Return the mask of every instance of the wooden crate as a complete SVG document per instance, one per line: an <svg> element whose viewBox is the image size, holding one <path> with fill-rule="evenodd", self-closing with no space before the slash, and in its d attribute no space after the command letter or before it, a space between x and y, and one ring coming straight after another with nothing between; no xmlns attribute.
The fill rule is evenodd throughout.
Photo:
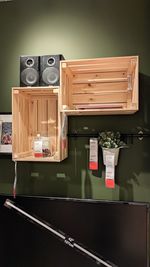
<svg viewBox="0 0 150 267"><path fill-rule="evenodd" d="M12 138L13 142L12 147L12 154L13 160L18 161L47 161L45 162L54 161L59 162L67 157L67 116L63 113L59 112L58 106L58 94L59 88L43 87L17 87L12 89ZM49 157L35 158L33 151L33 142L38 133L42 136L50 137L50 142L51 146L52 156Z"/></svg>
<svg viewBox="0 0 150 267"><path fill-rule="evenodd" d="M122 114L131 114L137 112L139 107L138 102L138 56L126 56L122 57L98 58L93 59L69 60L64 60L60 62L61 78L60 98L61 102L61 110L66 112L66 114L71 115L93 115Z"/></svg>

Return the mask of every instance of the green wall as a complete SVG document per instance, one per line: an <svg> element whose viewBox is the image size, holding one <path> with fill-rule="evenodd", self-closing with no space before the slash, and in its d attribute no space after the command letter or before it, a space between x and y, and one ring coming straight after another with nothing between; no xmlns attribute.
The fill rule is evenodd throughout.
<svg viewBox="0 0 150 267"><path fill-rule="evenodd" d="M148 12L150 8L149 0L112 0L75 0L14 0L11 2L0 3L0 99L0 112L11 112L11 86L19 86L19 59L20 55L32 55L57 54L62 53L66 59L72 59L130 55L139 55L140 59L140 110L133 115L69 117L69 132L76 130L81 133L90 132L95 132L108 129L114 130L118 130L123 133L136 133L141 129L146 133L150 131L150 66L149 62L150 58L149 46L150 42L149 35L149 16ZM120 155L119 164L116 169L116 184L115 189L106 189L104 182L104 167L102 163L101 150L99 160L99 170L95 172L88 171L88 154L87 145L89 141L87 137L83 138L69 138L69 157L61 163L18 163L18 175L17 194L23 194L53 196L60 196L103 199L117 200L144 201L150 201L150 138L146 137L141 141L136 138L128 141L129 148L122 150ZM0 193L4 193L11 194L14 177L14 162L9 158L0 156ZM33 177L32 173L38 173L39 177Z"/></svg>

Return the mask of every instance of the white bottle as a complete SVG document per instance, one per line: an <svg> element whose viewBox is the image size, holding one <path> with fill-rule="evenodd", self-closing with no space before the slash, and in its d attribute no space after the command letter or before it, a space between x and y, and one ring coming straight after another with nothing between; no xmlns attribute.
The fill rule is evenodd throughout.
<svg viewBox="0 0 150 267"><path fill-rule="evenodd" d="M41 134L37 134L37 136L34 140L33 148L34 152L34 156L40 158L38 157L43 157L42 146L42 139L40 135Z"/></svg>

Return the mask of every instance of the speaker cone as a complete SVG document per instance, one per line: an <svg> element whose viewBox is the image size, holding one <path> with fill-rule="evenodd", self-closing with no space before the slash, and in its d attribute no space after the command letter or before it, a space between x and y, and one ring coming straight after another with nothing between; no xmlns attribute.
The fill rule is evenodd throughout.
<svg viewBox="0 0 150 267"><path fill-rule="evenodd" d="M50 84L54 84L58 82L59 78L59 72L57 68L53 67L48 67L43 71L42 76L42 80L43 80L45 84L49 85Z"/></svg>
<svg viewBox="0 0 150 267"><path fill-rule="evenodd" d="M32 85L36 84L39 78L39 74L38 71L32 68L27 68L23 70L21 74L21 78L22 82L26 85L32 86Z"/></svg>

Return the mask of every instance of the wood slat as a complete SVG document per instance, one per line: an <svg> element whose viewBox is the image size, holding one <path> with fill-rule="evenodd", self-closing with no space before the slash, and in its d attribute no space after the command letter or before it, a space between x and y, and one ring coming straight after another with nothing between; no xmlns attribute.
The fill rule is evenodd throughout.
<svg viewBox="0 0 150 267"><path fill-rule="evenodd" d="M78 104L87 103L97 103L95 104L102 103L111 103L118 102L125 103L127 100L127 94L122 92L117 93L113 92L114 93L110 93L104 92L106 93L99 94L93 95L95 94L85 94L82 98L80 94L77 94L73 95L73 103L74 105ZM109 99L108 97L109 94Z"/></svg>
<svg viewBox="0 0 150 267"><path fill-rule="evenodd" d="M104 91L110 91L110 92L114 91L114 92L119 90L119 91L123 90L121 91L126 91L128 88L128 84L127 82L121 83L123 82L116 82L112 83L95 83L97 84L90 83L82 84L82 87L81 84L74 84L73 87L73 94L78 93L78 94L82 94L92 92L90 93L95 92L96 92L100 93Z"/></svg>
<svg viewBox="0 0 150 267"><path fill-rule="evenodd" d="M107 64L115 63L117 62L119 64L123 62L127 63L127 65L130 61L131 60L136 58L136 56L124 56L122 57L113 57L97 58L82 59L66 60L62 60L61 63L63 68L77 65L82 65L80 66L87 65L100 64L104 63L104 64L108 63Z"/></svg>
<svg viewBox="0 0 150 267"><path fill-rule="evenodd" d="M128 81L128 79L126 78L104 78L106 79L101 78L97 79L99 78L94 78L96 79L92 78L94 79L80 80L78 78L78 81L73 81L73 84L80 83L80 84L85 83L110 83L119 82L123 82L123 83Z"/></svg>
<svg viewBox="0 0 150 267"><path fill-rule="evenodd" d="M50 138L50 149L53 156L56 152L57 150L58 134L58 130L57 132L58 126L57 112L58 110L58 102L57 98L53 98L48 100L48 119L47 117L48 125L48 132L47 134Z"/></svg>
<svg viewBox="0 0 150 267"><path fill-rule="evenodd" d="M79 80L80 82L80 80L87 81L89 79L99 79L103 78L101 79L114 78L127 78L127 71L122 71L118 70L120 71L106 72L108 71L104 72L99 72L99 71L91 73L77 73L73 75L73 83Z"/></svg>

